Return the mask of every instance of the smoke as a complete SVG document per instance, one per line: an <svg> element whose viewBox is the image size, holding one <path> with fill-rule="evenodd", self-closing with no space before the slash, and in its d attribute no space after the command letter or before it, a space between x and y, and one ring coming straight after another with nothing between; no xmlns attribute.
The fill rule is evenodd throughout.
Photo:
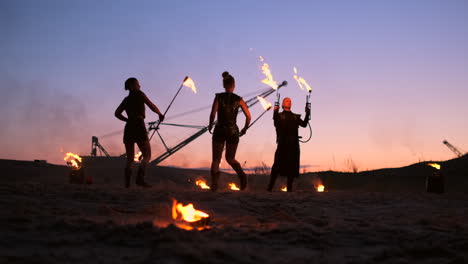
<svg viewBox="0 0 468 264"><path fill-rule="evenodd" d="M59 150L80 152L84 146L83 130L88 126L86 109L77 97L70 92L63 89L50 88L47 83L39 81L24 82L12 79L4 74L0 74L2 89L2 95L0 101L0 122L2 126L0 133L0 158L7 159L46 159L50 162L59 162L63 155Z"/></svg>

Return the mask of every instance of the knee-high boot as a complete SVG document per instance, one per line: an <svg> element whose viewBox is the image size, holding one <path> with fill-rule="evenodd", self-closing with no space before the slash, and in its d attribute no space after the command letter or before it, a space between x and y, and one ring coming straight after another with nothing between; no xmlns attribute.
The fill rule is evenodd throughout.
<svg viewBox="0 0 468 264"><path fill-rule="evenodd" d="M210 188L213 192L217 191L218 187L218 182L220 173L219 171L215 172L212 171L211 174L211 184Z"/></svg>
<svg viewBox="0 0 468 264"><path fill-rule="evenodd" d="M241 163L236 163L230 166L232 166L232 167L236 172L240 180L240 190L244 190L247 186L247 177L242 168L240 164Z"/></svg>
<svg viewBox="0 0 468 264"><path fill-rule="evenodd" d="M145 177L146 169L146 165L140 164L137 175L136 181L136 185L140 185L139 186L148 188L152 186L151 185L145 182L144 177Z"/></svg>

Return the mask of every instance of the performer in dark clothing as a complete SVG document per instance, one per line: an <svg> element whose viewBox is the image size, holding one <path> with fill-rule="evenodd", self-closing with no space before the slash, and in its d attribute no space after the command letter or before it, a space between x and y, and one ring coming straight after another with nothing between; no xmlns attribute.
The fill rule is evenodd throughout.
<svg viewBox="0 0 468 264"><path fill-rule="evenodd" d="M247 187L247 181L246 176L242 169L240 164L235 158L235 156L239 141L239 136L245 134L250 123L251 117L249 110L244 100L233 92L235 87L235 79L227 72L223 72L223 85L225 89L225 92L216 94L212 107L212 109L209 120L209 131L211 131L217 113L218 119L213 133L212 142L211 186L211 190L216 191L218 187L219 171L219 165L225 143L226 145L226 152L225 156L226 160L239 176L240 180L240 189L243 190ZM241 108L246 118L244 128L239 132L236 121L239 107Z"/></svg>
<svg viewBox="0 0 468 264"><path fill-rule="evenodd" d="M134 161L134 144L137 144L142 153L142 159L137 173L136 184L143 187L152 187L144 181L146 167L151 157L151 147L149 142L148 135L144 121L145 117L145 104L154 112L158 114L160 122L164 121L164 116L157 107L140 89L140 84L136 78L128 78L125 83L125 90L129 90L129 95L124 99L115 112L115 116L122 121L126 122L123 139L125 146L127 159L125 171L125 187L130 187L130 180L132 172L132 165ZM128 116L126 117L121 114L124 110Z"/></svg>
<svg viewBox="0 0 468 264"><path fill-rule="evenodd" d="M282 104L283 112L279 113L279 106L275 105L273 118L277 136L277 149L275 153L275 157L273 167L272 166L270 181L267 190L271 192L273 188L278 175L287 176L287 191L291 193L293 184L294 178L299 176L300 156L298 129L299 126L306 127L310 116L310 109L306 106L306 115L304 120L301 119L299 114L295 114L291 112L291 98L285 98Z"/></svg>

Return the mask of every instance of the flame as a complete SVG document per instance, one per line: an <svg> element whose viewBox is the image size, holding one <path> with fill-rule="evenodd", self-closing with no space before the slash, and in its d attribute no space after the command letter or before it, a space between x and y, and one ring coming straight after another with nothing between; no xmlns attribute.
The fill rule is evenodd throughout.
<svg viewBox="0 0 468 264"><path fill-rule="evenodd" d="M73 168L78 169L81 167L82 158L79 155L69 152L65 154L64 161L68 161L66 162L71 165ZM69 161L68 159L72 157L73 159Z"/></svg>
<svg viewBox="0 0 468 264"><path fill-rule="evenodd" d="M239 191L240 190L236 185L235 183L229 183L229 186L231 190Z"/></svg>
<svg viewBox="0 0 468 264"><path fill-rule="evenodd" d="M324 192L325 188L325 186L321 184L319 184L316 188L317 192Z"/></svg>
<svg viewBox="0 0 468 264"><path fill-rule="evenodd" d="M281 187L281 191L286 192L287 192L287 188L285 185L282 189Z"/></svg>
<svg viewBox="0 0 468 264"><path fill-rule="evenodd" d="M210 189L210 188L206 183L206 181L202 180L197 180L196 183L197 186L200 186L201 189Z"/></svg>
<svg viewBox="0 0 468 264"><path fill-rule="evenodd" d="M183 85L187 87L192 89L192 90L196 95L197 91L197 90L193 80L189 77L187 77L187 78L183 83Z"/></svg>
<svg viewBox="0 0 468 264"><path fill-rule="evenodd" d="M269 110L272 106L272 104L262 97L261 96L257 96L257 98L260 102L262 106L265 110Z"/></svg>
<svg viewBox="0 0 468 264"><path fill-rule="evenodd" d="M178 203L174 198L173 202L172 211L172 218L177 221L184 221L188 223L193 223L209 217L210 216L206 213L195 209L192 203L187 204L189 205L184 206L182 203ZM176 225L180 228L182 228L188 230L192 230L193 226L185 224L182 222L176 222Z"/></svg>
<svg viewBox="0 0 468 264"><path fill-rule="evenodd" d="M260 61L263 62L264 60L265 59L261 56L259 56Z"/></svg>
<svg viewBox="0 0 468 264"><path fill-rule="evenodd" d="M135 154L134 161L137 162L139 161L141 156L142 156L142 152L141 151L137 154Z"/></svg>
<svg viewBox="0 0 468 264"><path fill-rule="evenodd" d="M298 72L296 67L293 67L294 73L295 73L293 77L297 82L302 91L303 89L304 91L304 87L306 88L308 92L311 92L312 90L311 86L301 77L297 75L298 73Z"/></svg>
<svg viewBox="0 0 468 264"><path fill-rule="evenodd" d="M261 56L259 56L261 62L264 62L262 67L262 73L267 77L261 81L263 83L268 85L275 90L277 90L278 84L274 81L273 77L269 68L269 64L265 63L264 60L265 59Z"/></svg>
<svg viewBox="0 0 468 264"><path fill-rule="evenodd" d="M440 164L435 163L432 163L428 164L428 165L433 167L437 169L438 170L440 170L441 166Z"/></svg>

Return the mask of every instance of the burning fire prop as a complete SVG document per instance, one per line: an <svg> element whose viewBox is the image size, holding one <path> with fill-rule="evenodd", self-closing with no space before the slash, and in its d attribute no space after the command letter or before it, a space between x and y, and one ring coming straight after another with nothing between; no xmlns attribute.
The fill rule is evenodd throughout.
<svg viewBox="0 0 468 264"><path fill-rule="evenodd" d="M241 189L234 183L229 183L229 186L231 190L239 191Z"/></svg>
<svg viewBox="0 0 468 264"><path fill-rule="evenodd" d="M261 56L259 56L261 62L263 62L262 68L262 72L266 77L266 78L262 80L262 83L266 84L275 90L277 90L278 86L276 82L277 81L274 81L270 68L269 64L264 62L264 58Z"/></svg>
<svg viewBox="0 0 468 264"><path fill-rule="evenodd" d="M65 154L64 161L67 161L67 164L74 169L77 170L81 168L82 160L82 159L79 155L69 152ZM69 160L70 158L74 158L73 159Z"/></svg>
<svg viewBox="0 0 468 264"><path fill-rule="evenodd" d="M204 212L195 209L192 202L185 206L181 203L178 203L174 198L172 208L172 217L175 222L176 226L182 229L188 230L192 230L196 228L198 230L202 230L208 227L207 225L210 219L208 214Z"/></svg>
<svg viewBox="0 0 468 264"><path fill-rule="evenodd" d="M200 187L202 189L210 189L210 188L206 183L206 181L202 180L197 180L196 183L196 185Z"/></svg>
<svg viewBox="0 0 468 264"><path fill-rule="evenodd" d="M302 91L303 90L304 90L305 87L309 93L313 90L312 89L310 85L309 85L305 79L297 75L298 73L297 69L295 66L293 69L295 74L293 76L295 80L296 80L298 84Z"/></svg>
<svg viewBox="0 0 468 264"><path fill-rule="evenodd" d="M184 82L183 81L183 86L185 86L192 89L192 90L196 95L197 91L194 81L189 77L188 76Z"/></svg>

